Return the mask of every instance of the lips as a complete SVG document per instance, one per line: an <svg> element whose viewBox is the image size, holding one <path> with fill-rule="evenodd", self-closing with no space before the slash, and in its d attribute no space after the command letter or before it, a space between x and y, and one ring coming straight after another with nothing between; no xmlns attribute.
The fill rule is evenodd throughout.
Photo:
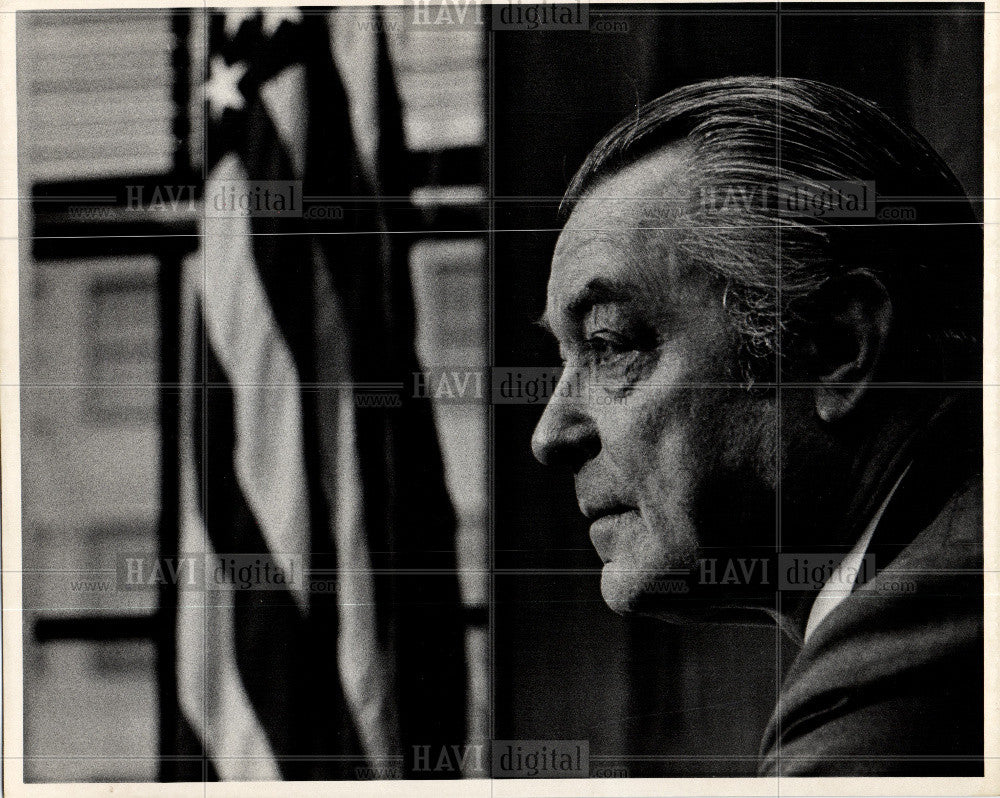
<svg viewBox="0 0 1000 798"><path fill-rule="evenodd" d="M613 552L615 539L623 524L631 516L639 512L634 508L626 505L614 504L591 510L585 507L584 514L591 519L590 532L590 538L601 560L606 563L610 560Z"/></svg>
<svg viewBox="0 0 1000 798"><path fill-rule="evenodd" d="M627 505L616 502L609 502L600 504L592 505L580 502L581 511L589 520L594 521L607 516L618 515L635 510L635 508Z"/></svg>

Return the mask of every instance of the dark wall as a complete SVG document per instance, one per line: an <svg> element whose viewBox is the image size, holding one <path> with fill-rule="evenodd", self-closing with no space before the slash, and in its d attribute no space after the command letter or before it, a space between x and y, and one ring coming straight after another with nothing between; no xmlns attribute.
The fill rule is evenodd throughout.
<svg viewBox="0 0 1000 798"><path fill-rule="evenodd" d="M709 14L701 7L591 7L591 16L628 21L628 33L571 31L491 33L492 171L496 201L494 251L495 365L516 368L557 365L556 348L533 323L543 310L548 263L558 230L555 206L570 177L597 139L640 104L684 83L736 74L780 74L826 80L874 100L916 126L945 157L972 195L982 196L982 6L881 6L809 6L742 6L713 4ZM577 510L570 478L548 473L531 458L528 440L542 407L503 404L495 408L495 739L589 739L592 753L626 765L631 776L752 773L759 736L775 702L780 666L794 652L769 628L676 629L653 621L621 619L604 606L599 590L600 563L589 542L586 524Z"/></svg>

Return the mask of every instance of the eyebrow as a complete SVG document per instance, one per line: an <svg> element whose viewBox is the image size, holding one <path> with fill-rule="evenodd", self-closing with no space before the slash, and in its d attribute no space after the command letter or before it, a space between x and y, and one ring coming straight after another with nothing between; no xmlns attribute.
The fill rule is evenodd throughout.
<svg viewBox="0 0 1000 798"><path fill-rule="evenodd" d="M595 305L626 302L635 300L636 288L623 283L605 278L598 277L590 280L584 288L570 300L567 306L568 312L575 318L584 317Z"/></svg>
<svg viewBox="0 0 1000 798"><path fill-rule="evenodd" d="M603 277L595 277L570 299L566 306L566 313L576 322L585 317L593 307L603 304L620 303L635 301L636 290L633 286ZM547 309L534 324L556 337Z"/></svg>

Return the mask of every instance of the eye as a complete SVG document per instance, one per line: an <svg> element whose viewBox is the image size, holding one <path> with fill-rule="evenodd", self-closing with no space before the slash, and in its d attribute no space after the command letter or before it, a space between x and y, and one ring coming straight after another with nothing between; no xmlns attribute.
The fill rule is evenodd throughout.
<svg viewBox="0 0 1000 798"><path fill-rule="evenodd" d="M598 362L605 361L629 351L633 348L625 338L611 331L601 330L591 335L585 339L585 344L588 351Z"/></svg>

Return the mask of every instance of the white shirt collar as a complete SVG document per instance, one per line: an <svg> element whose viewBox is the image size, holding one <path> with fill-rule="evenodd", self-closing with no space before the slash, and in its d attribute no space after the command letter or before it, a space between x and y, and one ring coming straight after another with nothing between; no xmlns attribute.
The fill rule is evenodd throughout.
<svg viewBox="0 0 1000 798"><path fill-rule="evenodd" d="M890 501L909 469L908 464L885 498L859 540L834 571L824 584L810 610L803 638L807 641L810 636L826 617L851 594L854 588L854 580L848 577L852 574L857 574L875 531Z"/></svg>

